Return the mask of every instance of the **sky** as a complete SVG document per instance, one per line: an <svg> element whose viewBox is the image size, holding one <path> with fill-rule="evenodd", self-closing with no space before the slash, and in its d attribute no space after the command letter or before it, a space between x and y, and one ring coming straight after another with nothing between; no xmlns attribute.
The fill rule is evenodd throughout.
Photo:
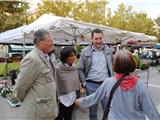
<svg viewBox="0 0 160 120"><path fill-rule="evenodd" d="M138 12L142 11L147 13L149 15L147 16L153 19L158 18L156 17L160 16L160 0L109 0L109 2L108 7L111 8L112 12L115 10L117 10L119 4L121 4L123 2L125 6L129 6L129 5L133 7L133 10Z"/></svg>

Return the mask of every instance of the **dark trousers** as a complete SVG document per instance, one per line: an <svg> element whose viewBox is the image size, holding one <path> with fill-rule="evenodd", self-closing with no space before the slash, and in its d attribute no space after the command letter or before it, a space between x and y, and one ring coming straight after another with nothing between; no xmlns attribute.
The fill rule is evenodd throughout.
<svg viewBox="0 0 160 120"><path fill-rule="evenodd" d="M56 119L54 120L71 120L72 118L72 114L74 106L74 104L72 104L72 105L68 107L64 106L60 101L59 106L59 113Z"/></svg>

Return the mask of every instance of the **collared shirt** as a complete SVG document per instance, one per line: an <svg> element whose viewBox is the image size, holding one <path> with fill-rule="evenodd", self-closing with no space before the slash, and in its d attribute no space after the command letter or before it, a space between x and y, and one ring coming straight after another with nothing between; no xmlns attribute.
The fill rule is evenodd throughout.
<svg viewBox="0 0 160 120"><path fill-rule="evenodd" d="M103 51L104 47L103 45L100 49L96 49L92 47L93 52L92 56L93 54L92 58L93 56L92 60L92 64L89 72L86 78L86 80L98 81L104 81L104 78L105 80L108 76L108 71L106 63L106 61Z"/></svg>
<svg viewBox="0 0 160 120"><path fill-rule="evenodd" d="M45 58L49 61L51 59L49 55L48 54L44 54Z"/></svg>
<svg viewBox="0 0 160 120"><path fill-rule="evenodd" d="M93 47L95 46L92 46L92 50L95 51L99 50L97 51L99 51L104 49L104 45L102 45L101 48L97 49Z"/></svg>

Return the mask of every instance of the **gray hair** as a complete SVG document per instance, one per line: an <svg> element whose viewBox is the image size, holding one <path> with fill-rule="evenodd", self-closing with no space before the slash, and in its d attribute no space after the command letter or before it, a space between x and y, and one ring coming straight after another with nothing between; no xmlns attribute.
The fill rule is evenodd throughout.
<svg viewBox="0 0 160 120"><path fill-rule="evenodd" d="M36 41L40 41L44 40L46 34L50 34L50 32L45 29L41 28L43 29L38 29L36 32L35 30L33 42L35 44L38 42Z"/></svg>

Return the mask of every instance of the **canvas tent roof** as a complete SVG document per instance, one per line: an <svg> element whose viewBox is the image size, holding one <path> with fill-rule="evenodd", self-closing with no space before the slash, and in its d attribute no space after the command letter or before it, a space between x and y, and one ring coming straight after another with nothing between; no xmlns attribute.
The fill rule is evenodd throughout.
<svg viewBox="0 0 160 120"><path fill-rule="evenodd" d="M75 38L79 43L80 41L85 42L86 40L87 44L90 39L90 35L91 31L95 28L99 28L103 30L106 43L107 42L117 42L113 39L117 39L116 35L117 36L121 34L121 30L105 26L104 26L93 24L82 22L76 21L72 19L55 16L47 14L45 14L43 15L32 23L27 26L23 26L12 30L10 30L1 34L0 35L0 43L23 43L25 37L25 43L32 43L33 38L33 34L37 29L42 28L48 29L52 32L57 44L59 44L64 42L67 40L73 40L74 42ZM10 36L14 36L15 37L10 37Z"/></svg>
<svg viewBox="0 0 160 120"><path fill-rule="evenodd" d="M145 41L152 41L158 39L154 36L150 36L143 33L132 32L128 31L122 31L127 34L128 38L131 39L131 38L136 40Z"/></svg>
<svg viewBox="0 0 160 120"><path fill-rule="evenodd" d="M24 36L24 32L27 26L25 25L20 27L19 27L15 29L9 30L0 34L0 43L23 43Z"/></svg>
<svg viewBox="0 0 160 120"><path fill-rule="evenodd" d="M121 34L121 30L118 29L105 26L93 24L78 21L72 20L74 19L60 17L46 14L44 14L38 19L29 25L28 28L30 30L32 30L32 32L40 28L45 28L50 30L53 34L56 39L60 39L58 41L66 39L68 40L72 40L74 41L75 39L81 42L83 37L83 41L89 41L91 34L90 36L91 31L95 28L99 28L103 30L106 43L107 42L117 42L114 39L114 35L116 35ZM45 22L43 21L47 21L47 25Z"/></svg>
<svg viewBox="0 0 160 120"><path fill-rule="evenodd" d="M105 40L103 40L107 43L115 43L120 42L131 37L138 39L140 38L141 40L146 39L152 39L143 34L126 31L123 31L119 29L109 27L105 26L87 23L73 20L73 19L55 16L48 14L44 14L32 23L26 26L24 26L11 30L5 32L0 34L0 43L32 43L33 38L33 34L36 30L40 28L44 28L49 30L52 32L55 39L55 44L75 44L75 42L79 43L89 43L91 35L90 36L91 31L95 28L99 28L103 30Z"/></svg>

